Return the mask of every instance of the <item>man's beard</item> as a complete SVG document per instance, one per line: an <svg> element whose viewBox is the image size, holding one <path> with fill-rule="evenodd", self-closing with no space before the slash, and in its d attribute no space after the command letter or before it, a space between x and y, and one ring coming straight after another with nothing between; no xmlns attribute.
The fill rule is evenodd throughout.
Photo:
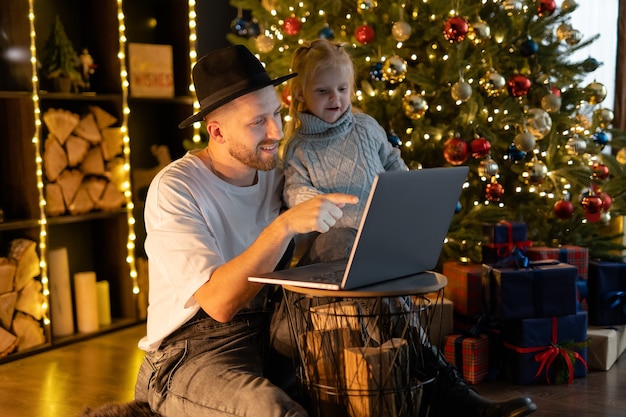
<svg viewBox="0 0 626 417"><path fill-rule="evenodd" d="M229 148L229 152L230 156L249 167L263 171L268 171L274 169L278 164L278 155L277 153L270 157L262 158L262 152L257 148L252 150L239 143L234 143Z"/></svg>

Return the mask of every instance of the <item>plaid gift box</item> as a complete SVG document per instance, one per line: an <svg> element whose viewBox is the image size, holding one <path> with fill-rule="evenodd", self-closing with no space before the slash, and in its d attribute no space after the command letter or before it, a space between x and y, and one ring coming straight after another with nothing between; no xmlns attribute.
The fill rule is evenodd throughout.
<svg viewBox="0 0 626 417"><path fill-rule="evenodd" d="M588 265L589 259L588 252L588 248L571 245L564 245L557 248L541 246L543 247L529 247L526 254L530 261L552 259L578 267L578 275L583 279L588 279Z"/></svg>
<svg viewBox="0 0 626 417"><path fill-rule="evenodd" d="M466 264L455 261L448 261L443 264L443 273L446 277L448 281L446 288L446 295L453 303L454 312L467 316L474 316L481 313L484 307L483 301L482 284L482 266L479 264Z"/></svg>
<svg viewBox="0 0 626 417"><path fill-rule="evenodd" d="M577 313L577 307L577 270L574 266L556 261L542 261L529 264L528 268L498 268L490 265L482 264L485 302L487 308L497 319L504 320L557 316Z"/></svg>
<svg viewBox="0 0 626 417"><path fill-rule="evenodd" d="M526 223L518 221L503 221L494 224L488 223L483 224L482 255L482 262L489 264L494 263L511 255L516 248L526 253L526 249L531 246L532 242L527 239L527 227Z"/></svg>
<svg viewBox="0 0 626 417"><path fill-rule="evenodd" d="M557 317L512 320L501 325L501 335L506 354L506 360L513 382L520 384L527 384L545 382L551 383L572 382L574 378L587 376L587 312L582 311L575 314Z"/></svg>
<svg viewBox="0 0 626 417"><path fill-rule="evenodd" d="M589 266L589 278L587 282L589 320L592 325L600 326L626 324L626 263L605 261L590 261Z"/></svg>
<svg viewBox="0 0 626 417"><path fill-rule="evenodd" d="M482 334L477 337L467 336L459 334L447 335L444 350L445 359L450 363L455 365L461 372L466 381L471 384L476 384L482 381L487 375L489 371L489 340L487 335Z"/></svg>

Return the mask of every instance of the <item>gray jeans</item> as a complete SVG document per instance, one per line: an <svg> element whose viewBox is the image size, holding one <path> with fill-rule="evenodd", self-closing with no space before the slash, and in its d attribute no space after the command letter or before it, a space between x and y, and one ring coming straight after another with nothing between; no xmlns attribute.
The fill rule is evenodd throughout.
<svg viewBox="0 0 626 417"><path fill-rule="evenodd" d="M294 372L291 360L277 354L271 347L270 323L281 328L287 317L272 321L272 312L255 310L240 313L228 323L220 323L207 316L202 311L167 339L157 351L146 355L139 372L135 392L136 400L149 402L153 410L165 416L180 417L223 417L227 416L268 417L307 417L307 411L279 387L281 374L274 371L290 368L285 385L293 381ZM283 365L278 358L287 359ZM288 332L288 328L282 327L282 332Z"/></svg>

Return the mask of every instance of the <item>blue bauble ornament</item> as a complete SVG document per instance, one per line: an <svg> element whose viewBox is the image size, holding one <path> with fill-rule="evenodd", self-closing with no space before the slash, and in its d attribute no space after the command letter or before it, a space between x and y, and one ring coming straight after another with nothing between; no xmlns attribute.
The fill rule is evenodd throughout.
<svg viewBox="0 0 626 417"><path fill-rule="evenodd" d="M394 147L398 148L400 147L402 143L400 137L396 135L394 131L391 131L388 135L388 140L391 144Z"/></svg>
<svg viewBox="0 0 626 417"><path fill-rule="evenodd" d="M462 206L460 201L458 201L455 208L455 213L460 213L462 209Z"/></svg>
<svg viewBox="0 0 626 417"><path fill-rule="evenodd" d="M517 162L523 160L526 155L526 152L524 151L519 150L514 144L512 144L507 148L506 155L510 161Z"/></svg>
<svg viewBox="0 0 626 417"><path fill-rule="evenodd" d="M375 64L374 65L370 71L370 75L372 79L378 81L382 81L384 78L383 69L382 71L383 66L382 62L379 62Z"/></svg>
<svg viewBox="0 0 626 417"><path fill-rule="evenodd" d="M247 36L247 30L248 22L244 19L241 17L236 17L231 23L231 29L233 33L239 36L243 37Z"/></svg>
<svg viewBox="0 0 626 417"><path fill-rule="evenodd" d="M595 58L591 57L589 57L583 61L581 65L583 70L590 73L591 72L595 71L600 65L600 64Z"/></svg>
<svg viewBox="0 0 626 417"><path fill-rule="evenodd" d="M521 44L520 49L521 54L526 57L529 57L534 55L538 52L539 48L537 42L536 42L532 39L529 38Z"/></svg>
<svg viewBox="0 0 626 417"><path fill-rule="evenodd" d="M603 131L599 131L595 133L594 132L593 139L594 143L595 143L602 146L606 145L609 141L608 135L604 132Z"/></svg>
<svg viewBox="0 0 626 417"><path fill-rule="evenodd" d="M327 25L326 25L318 32L318 36L319 38L331 40L334 39L334 31Z"/></svg>
<svg viewBox="0 0 626 417"><path fill-rule="evenodd" d="M252 21L246 26L247 36L250 37L255 38L259 35L261 31L258 22L254 21Z"/></svg>

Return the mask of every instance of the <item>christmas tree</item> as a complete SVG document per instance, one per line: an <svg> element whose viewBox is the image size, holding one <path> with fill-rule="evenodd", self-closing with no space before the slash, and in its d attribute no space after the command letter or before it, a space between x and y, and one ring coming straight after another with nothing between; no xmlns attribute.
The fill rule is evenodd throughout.
<svg viewBox="0 0 626 417"><path fill-rule="evenodd" d="M44 45L42 52L43 56L41 60L42 66L41 71L44 76L49 79L54 79L60 77L64 77L70 80L73 85L82 85L82 75L77 71L78 56L71 42L66 35L65 28L57 15L50 33Z"/></svg>
<svg viewBox="0 0 626 417"><path fill-rule="evenodd" d="M230 0L239 11L228 38L231 43L246 44L265 64L273 77L289 72L292 51L301 40L323 37L344 43L353 57L357 74L357 107L375 117L386 130L393 145L399 147L410 169L467 164L471 170L444 248L444 258L481 260L482 223L506 219L526 222L533 245L571 244L589 247L591 257L611 258L622 245L614 240L621 231L612 220L626 213L626 136L612 127L613 113L605 104L606 88L599 80L582 85L583 78L601 65L592 55L578 63L567 58L574 52L592 44L598 36L586 38L570 24L577 5L574 0L564 0L559 7L554 0L470 0L446 1L307 0ZM286 105L290 99L288 89L283 88L281 95Z"/></svg>

